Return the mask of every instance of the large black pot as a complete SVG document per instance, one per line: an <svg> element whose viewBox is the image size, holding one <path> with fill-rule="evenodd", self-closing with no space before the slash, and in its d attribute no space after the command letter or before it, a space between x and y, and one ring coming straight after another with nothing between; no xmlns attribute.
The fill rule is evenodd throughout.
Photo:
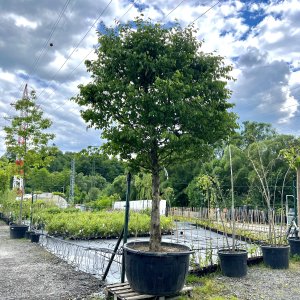
<svg viewBox="0 0 300 300"><path fill-rule="evenodd" d="M291 256L298 255L300 256L300 239L297 237L292 237L288 239L290 247L290 254Z"/></svg>
<svg viewBox="0 0 300 300"><path fill-rule="evenodd" d="M229 249L223 249L218 251L218 255L220 262L221 270L223 274L224 275L230 277L243 277L247 275L247 251L245 250L239 249L235 251L233 251Z"/></svg>
<svg viewBox="0 0 300 300"><path fill-rule="evenodd" d="M263 255L263 260L265 264L266 265L274 269L288 269L289 265L289 252L290 246L286 245L277 246L273 245L262 245L261 247Z"/></svg>
<svg viewBox="0 0 300 300"><path fill-rule="evenodd" d="M11 224L10 227L10 238L15 239L23 238L25 237L25 233L28 229L28 226L26 225Z"/></svg>
<svg viewBox="0 0 300 300"><path fill-rule="evenodd" d="M40 234L38 233L33 232L30 234L31 242L34 243L38 243L39 242Z"/></svg>
<svg viewBox="0 0 300 300"><path fill-rule="evenodd" d="M170 243L162 243L162 246L170 247L173 250L169 252L150 252L146 250L139 250L141 246L145 249L149 249L149 242L131 242L124 245L125 270L127 279L132 289L139 293L162 296L175 295L183 288L188 271L189 265L189 256L192 252L189 247L182 245Z"/></svg>

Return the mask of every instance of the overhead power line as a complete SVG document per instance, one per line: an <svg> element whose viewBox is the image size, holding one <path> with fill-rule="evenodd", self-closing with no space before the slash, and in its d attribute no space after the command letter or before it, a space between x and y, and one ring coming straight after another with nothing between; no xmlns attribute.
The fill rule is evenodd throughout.
<svg viewBox="0 0 300 300"><path fill-rule="evenodd" d="M49 43L52 37L66 10L69 5L71 0L67 0L64 5L59 14L56 20L53 25L49 35L43 46L41 47L39 56L38 56L34 62L32 67L31 70L28 75L30 76L30 74L35 72L38 66L38 64L41 58L45 55L49 48ZM26 81L25 78L21 84L20 89L23 90L23 85L24 85Z"/></svg>
<svg viewBox="0 0 300 300"><path fill-rule="evenodd" d="M68 75L68 78L72 77L71 76L79 67L91 54L95 49L91 49L91 50L80 62ZM53 109L55 110L51 111L53 112L62 107L70 100L68 99L67 99L60 105L59 105ZM134 2L120 18L119 16L119 22L134 6ZM53 88L52 91L48 96L48 97L52 96L55 92L55 91ZM63 83L59 84L60 85Z"/></svg>
<svg viewBox="0 0 300 300"><path fill-rule="evenodd" d="M162 18L160 22L164 20L165 19L177 9L185 0L183 0L174 8L166 15Z"/></svg>
<svg viewBox="0 0 300 300"><path fill-rule="evenodd" d="M194 23L200 18L202 17L207 13L221 2L221 1L222 0L218 1L213 5L210 7L204 12L191 22L188 26L192 25Z"/></svg>
<svg viewBox="0 0 300 300"><path fill-rule="evenodd" d="M110 5L112 1L112 0L109 1L109 2L102 11L98 17L97 17L88 30L83 36L75 47L70 53L64 62L52 77L51 76L50 82L55 79L57 75L69 60L71 57L73 55L80 45L84 40L95 25L99 20L104 13ZM41 91L41 93L36 97L38 98L43 94L47 87L49 87L50 83Z"/></svg>
<svg viewBox="0 0 300 300"><path fill-rule="evenodd" d="M58 16L54 23L53 22L52 28L49 35L47 39L43 45L38 52L40 52L39 56L36 58L29 72L28 73L28 79L30 75L36 71L38 64L40 60L47 52L49 48L48 49L49 42L57 28L58 24L60 23L61 19L70 3L71 0L67 0L65 3ZM28 80L24 79L23 80L18 88L20 92L22 92L24 88L26 82L26 80L28 84ZM9 112L10 114L12 111L12 107L10 107Z"/></svg>

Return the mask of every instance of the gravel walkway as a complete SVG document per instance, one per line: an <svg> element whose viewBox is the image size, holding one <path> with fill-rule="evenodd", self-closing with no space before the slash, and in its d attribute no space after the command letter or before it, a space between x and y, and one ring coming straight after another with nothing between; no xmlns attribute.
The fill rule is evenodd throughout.
<svg viewBox="0 0 300 300"><path fill-rule="evenodd" d="M82 272L75 271L72 267L46 251L39 245L24 239L9 239L9 228L0 220L0 300L47 300L86 299L91 299L91 294L99 291L99 281L92 276Z"/></svg>
<svg viewBox="0 0 300 300"><path fill-rule="evenodd" d="M215 277L215 284L221 284L226 287L228 294L236 296L240 300L300 300L300 262L291 262L289 270L274 270L261 265L253 266L249 268L247 276L240 279L236 279L225 277L220 275Z"/></svg>

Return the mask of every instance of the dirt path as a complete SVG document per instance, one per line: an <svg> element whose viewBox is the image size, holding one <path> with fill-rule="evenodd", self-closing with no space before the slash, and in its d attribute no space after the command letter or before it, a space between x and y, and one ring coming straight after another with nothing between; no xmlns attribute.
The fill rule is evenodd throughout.
<svg viewBox="0 0 300 300"><path fill-rule="evenodd" d="M40 300L44 299L47 300L84 299L91 299L91 294L99 291L99 281L95 278L85 273L76 271L70 266L46 251L37 244L24 239L9 239L9 228L0 220L0 300Z"/></svg>

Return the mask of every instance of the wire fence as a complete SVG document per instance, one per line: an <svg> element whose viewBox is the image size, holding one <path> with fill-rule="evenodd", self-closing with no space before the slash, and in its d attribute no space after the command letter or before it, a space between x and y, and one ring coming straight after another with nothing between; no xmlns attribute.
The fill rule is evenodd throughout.
<svg viewBox="0 0 300 300"><path fill-rule="evenodd" d="M186 208L177 208L169 209L169 215L173 217L174 223L174 229L172 233L167 235L163 235L162 241L174 243L184 244L190 247L194 252L191 256L190 263L190 269L199 271L215 267L218 263L218 250L232 247L235 239L235 247L241 249L247 249L249 259L261 257L260 241L265 240L270 232L270 224L269 219L273 218L277 237L284 236L289 222L288 217L281 214L269 214L265 211L240 208L235 210L234 216L230 209ZM106 270L113 253L114 258L108 273L106 283L115 283L120 281L121 276L122 252L122 246L114 253L117 240L115 239L75 240L69 240L42 234L40 240L40 244L50 252L70 264L76 269L92 274L101 280ZM139 237L129 237L128 241L146 240L150 237ZM232 230L232 224L233 218L235 221L235 236L233 241Z"/></svg>
<svg viewBox="0 0 300 300"><path fill-rule="evenodd" d="M71 265L77 270L92 274L98 278L101 278L105 271L111 256L115 252L111 249L114 245L113 241L105 246L107 247L92 247L83 245L75 241L73 242L66 240L54 237L47 235L42 235L40 238L40 244L51 253L65 261ZM121 270L121 265L122 249L119 249L116 253L111 267L109 271L108 278L109 281L113 282L119 279Z"/></svg>

